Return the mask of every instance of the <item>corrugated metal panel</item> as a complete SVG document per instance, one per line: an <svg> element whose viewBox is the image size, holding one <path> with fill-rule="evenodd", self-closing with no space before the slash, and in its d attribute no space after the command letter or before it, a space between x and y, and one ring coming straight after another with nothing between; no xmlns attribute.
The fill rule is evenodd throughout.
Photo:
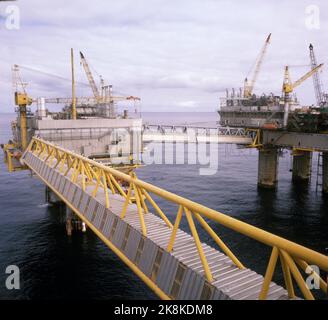
<svg viewBox="0 0 328 320"><path fill-rule="evenodd" d="M52 178L52 184L55 188L56 180L58 174L56 170L52 169L53 173Z"/></svg>
<svg viewBox="0 0 328 320"><path fill-rule="evenodd" d="M45 163L42 162L40 173L40 174L43 178L45 174L46 167Z"/></svg>
<svg viewBox="0 0 328 320"><path fill-rule="evenodd" d="M110 230L111 227L113 222L114 216L111 214L110 214L108 210L104 211L106 212L106 217L107 215L106 221L103 228L102 232L106 238L108 238Z"/></svg>
<svg viewBox="0 0 328 320"><path fill-rule="evenodd" d="M123 220L119 219L117 225L115 233L113 239L112 237L112 242L118 247L120 248L122 244L123 239L127 225Z"/></svg>
<svg viewBox="0 0 328 320"><path fill-rule="evenodd" d="M141 258L139 263L139 267L147 276L151 276L152 267L156 257L158 247L150 240L146 238L145 240L143 254L142 252Z"/></svg>
<svg viewBox="0 0 328 320"><path fill-rule="evenodd" d="M227 284L227 283L231 285L239 282L239 280L244 278L245 277L249 277L250 273L250 269L246 269L240 270L235 268L225 269L227 270L220 272L213 283L216 286L221 288L222 287Z"/></svg>
<svg viewBox="0 0 328 320"><path fill-rule="evenodd" d="M59 191L61 189L63 177L62 176L59 172L58 174L57 185L57 190Z"/></svg>
<svg viewBox="0 0 328 320"><path fill-rule="evenodd" d="M49 166L49 174L47 178L47 180L52 186L53 184L52 180L54 172Z"/></svg>
<svg viewBox="0 0 328 320"><path fill-rule="evenodd" d="M28 160L30 164L34 167L35 167L35 158L32 157L31 154L28 154Z"/></svg>
<svg viewBox="0 0 328 320"><path fill-rule="evenodd" d="M231 300L228 295L223 292L220 290L216 288L214 291L212 298L214 300Z"/></svg>
<svg viewBox="0 0 328 320"><path fill-rule="evenodd" d="M36 162L35 161L36 165L36 169L39 173L41 166L41 162L38 158L34 157L34 158Z"/></svg>
<svg viewBox="0 0 328 320"><path fill-rule="evenodd" d="M45 180L49 181L49 178L48 180L50 173L50 169L45 163L45 167L46 167L44 172L44 176Z"/></svg>
<svg viewBox="0 0 328 320"><path fill-rule="evenodd" d="M45 172L44 176L45 180L49 181L49 176L51 171L49 167L46 165L45 166Z"/></svg>
<svg viewBox="0 0 328 320"><path fill-rule="evenodd" d="M52 169L53 173L52 178L52 184L56 189L56 185L55 187L56 183L57 173L56 171Z"/></svg>
<svg viewBox="0 0 328 320"><path fill-rule="evenodd" d="M32 166L35 166L35 163L33 162L34 158L29 155L30 156L27 156L24 158L26 162L27 163Z"/></svg>
<svg viewBox="0 0 328 320"><path fill-rule="evenodd" d="M100 220L100 224L98 229L101 231L103 230L107 219L108 219L108 212L105 210L104 209L102 216Z"/></svg>
<svg viewBox="0 0 328 320"><path fill-rule="evenodd" d="M186 271L184 278L181 285L180 291L178 297L178 299L183 300L187 299L187 298L189 294L189 288L191 284L192 280L194 276L194 272L190 269L188 268Z"/></svg>
<svg viewBox="0 0 328 320"><path fill-rule="evenodd" d="M77 190L77 188L75 184L71 183L70 184L70 188L68 192L67 198L72 204L72 200L74 199L75 194Z"/></svg>
<svg viewBox="0 0 328 320"><path fill-rule="evenodd" d="M128 241L125 249L126 255L131 261L134 261L137 249L137 247L139 243L141 238L141 233L134 229L131 229Z"/></svg>
<svg viewBox="0 0 328 320"><path fill-rule="evenodd" d="M95 220L93 222L94 225L99 229L103 216L103 215L105 211L105 207L101 205L99 205L97 210Z"/></svg>
<svg viewBox="0 0 328 320"><path fill-rule="evenodd" d="M58 188L58 182L57 182L59 178L59 174L55 171L54 172L53 181L53 185L56 190L58 190L57 186Z"/></svg>
<svg viewBox="0 0 328 320"><path fill-rule="evenodd" d="M238 299L238 297L242 297L246 292L249 293L254 293L254 286L256 287L257 285L262 283L259 275L254 272L253 273L253 274L246 278L246 279L238 281L237 283L231 285L227 284L225 286L221 287L220 288L220 289L228 294L233 299Z"/></svg>
<svg viewBox="0 0 328 320"><path fill-rule="evenodd" d="M42 163L38 158L34 158L36 159L36 171L40 174L41 169L42 165Z"/></svg>
<svg viewBox="0 0 328 320"><path fill-rule="evenodd" d="M65 184L67 180L62 176L61 176L58 190L59 190L60 193L63 194L65 186Z"/></svg>
<svg viewBox="0 0 328 320"><path fill-rule="evenodd" d="M217 265L217 257L215 253L213 253L209 255L204 252L205 255L207 259L208 264L211 270L212 270L213 266ZM193 267L193 269L197 272L198 272L202 275L204 275L204 269L202 263L197 266Z"/></svg>
<svg viewBox="0 0 328 320"><path fill-rule="evenodd" d="M66 178L65 188L63 193L62 194L67 198L71 185L71 181L70 183L69 179Z"/></svg>
<svg viewBox="0 0 328 320"><path fill-rule="evenodd" d="M169 295L171 290L174 279L178 265L178 261L172 256L168 253L164 251L156 282L163 291Z"/></svg>
<svg viewBox="0 0 328 320"><path fill-rule="evenodd" d="M42 174L44 178L45 178L48 166L47 168L47 166L44 162L43 165Z"/></svg>
<svg viewBox="0 0 328 320"><path fill-rule="evenodd" d="M72 198L72 203L77 209L79 205L79 204L82 194L82 189L78 187L76 187L76 190L75 195L73 200Z"/></svg>
<svg viewBox="0 0 328 320"><path fill-rule="evenodd" d="M87 193L83 193L83 195L82 199L78 208L82 214L85 214L86 208L87 205L90 198L90 197Z"/></svg>
<svg viewBox="0 0 328 320"><path fill-rule="evenodd" d="M188 299L191 300L199 300L201 295L205 280L204 277L203 277L196 272L192 282L192 285L189 291Z"/></svg>
<svg viewBox="0 0 328 320"><path fill-rule="evenodd" d="M60 177L59 173L55 171L54 178L54 186L57 191L58 189Z"/></svg>
<svg viewBox="0 0 328 320"><path fill-rule="evenodd" d="M27 162L28 163L32 166L31 167L35 169L37 164L37 161L34 157L30 156Z"/></svg>
<svg viewBox="0 0 328 320"><path fill-rule="evenodd" d="M99 205L100 205L98 201L96 201L95 207L92 213L92 215L90 221L93 223L96 217L97 212Z"/></svg>
<svg viewBox="0 0 328 320"><path fill-rule="evenodd" d="M97 203L97 201L93 198L92 198L87 209L86 213L86 217L87 217L89 221L91 221L95 207Z"/></svg>

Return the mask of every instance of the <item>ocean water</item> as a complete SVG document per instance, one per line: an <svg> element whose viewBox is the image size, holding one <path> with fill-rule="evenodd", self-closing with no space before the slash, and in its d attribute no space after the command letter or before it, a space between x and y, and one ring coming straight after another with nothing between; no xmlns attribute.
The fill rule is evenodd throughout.
<svg viewBox="0 0 328 320"><path fill-rule="evenodd" d="M0 151L0 299L156 299L155 295L90 231L84 234L75 233L71 238L66 236L64 211L58 206L51 206L45 203L44 185L36 178L29 175L28 171L8 173L3 162L3 155ZM218 157L217 171L211 175L199 175L199 169L205 165L197 164L150 164L137 170L139 178L256 226L326 254L328 246L328 199L315 190L317 153L313 158L312 182L308 185L295 184L291 182L291 160L288 152L283 153L279 159L279 181L277 190L258 190L257 185L257 150L240 149L232 145L218 145L216 150ZM210 223L213 228L245 265L263 274L270 254L270 248L227 229L215 223ZM143 113L142 117L147 123L188 124L213 127L217 120L217 113ZM5 286L5 268L12 264L20 266L21 286L20 290L7 290ZM10 121L15 116L0 114L0 143L5 143L10 137ZM155 197L163 211L173 220L176 213L176 207ZM282 275L279 266L273 280L282 283ZM199 229L201 238L214 245L208 235ZM188 231L187 224L184 220L181 227Z"/></svg>

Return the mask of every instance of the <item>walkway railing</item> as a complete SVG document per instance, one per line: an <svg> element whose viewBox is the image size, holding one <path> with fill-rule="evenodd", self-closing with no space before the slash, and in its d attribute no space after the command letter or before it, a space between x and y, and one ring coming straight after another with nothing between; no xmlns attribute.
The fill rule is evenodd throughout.
<svg viewBox="0 0 328 320"><path fill-rule="evenodd" d="M133 174L129 175L82 156L41 139L34 137L31 141L26 152L31 152L35 155L66 176L70 173L71 180L80 185L85 192L87 184L94 186L93 193L95 197L100 188L103 188L106 200L106 205L108 209L110 200L109 193L119 194L126 199L120 217L124 218L129 203L135 202L138 209L138 214L143 235L147 237L147 227L144 216L149 210L148 205L151 205L172 231L166 251L170 252L174 247L175 238L181 221L185 215L205 272L206 277L209 282L213 281L212 274L201 244L195 224L195 218L221 249L241 270L244 266L225 244L218 235L205 220L205 218L220 224L225 227L262 243L273 248L268 264L261 291L258 299L265 299L268 293L270 284L279 258L280 259L286 287L290 298L295 298L294 280L306 299L314 299L312 292L308 287L300 270L305 271L307 276L312 275L313 279L319 281L321 290L327 293L327 284L311 266L316 266L323 271L328 271L328 257L315 251L275 235L192 201L155 186L139 179ZM176 217L173 225L151 196L152 193L178 206ZM128 186L127 193L124 189L124 184Z"/></svg>

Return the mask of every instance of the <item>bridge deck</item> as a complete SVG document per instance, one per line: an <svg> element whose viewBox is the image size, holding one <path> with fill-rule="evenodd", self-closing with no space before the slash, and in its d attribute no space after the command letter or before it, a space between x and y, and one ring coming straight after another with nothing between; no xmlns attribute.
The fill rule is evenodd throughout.
<svg viewBox="0 0 328 320"><path fill-rule="evenodd" d="M206 127L200 127L177 125L143 125L142 139L144 143L157 142L187 143L203 143L226 144L241 144L248 145L252 143L253 139L246 133L245 129L224 127L218 127L214 128Z"/></svg>
<svg viewBox="0 0 328 320"><path fill-rule="evenodd" d="M129 203L124 219L120 217L125 200L124 196L109 193L109 209L106 208L105 191L100 187L96 196L91 195L95 186L87 185L84 192L78 182L74 184L71 180L72 168L66 177L58 168L54 169L45 161L27 150L22 159L39 177L45 183L94 231L98 231L101 238L105 243L125 256L128 260L163 292L170 299L258 299L263 282L263 277L250 269L239 269L226 255L204 243L201 243L214 279L212 283L207 282L202 264L193 237L179 228L172 252L167 252L167 247L172 231L161 218L151 213L143 214L147 227L147 237L143 237L137 206ZM288 299L287 290L272 282L266 299Z"/></svg>

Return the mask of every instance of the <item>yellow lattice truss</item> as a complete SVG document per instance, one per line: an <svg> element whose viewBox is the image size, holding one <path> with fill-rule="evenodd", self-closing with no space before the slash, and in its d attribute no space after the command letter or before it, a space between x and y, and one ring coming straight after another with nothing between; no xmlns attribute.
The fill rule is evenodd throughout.
<svg viewBox="0 0 328 320"><path fill-rule="evenodd" d="M295 281L306 300L315 298L306 283L300 269L306 272L305 277L310 275L319 281L321 290L327 293L327 284L311 266L315 265L323 271L328 271L328 257L320 253L290 241L219 212L165 190L141 180L132 172L128 174L124 173L40 139L33 137L26 152L31 152L40 159L64 175L69 177L74 183L79 184L84 191L87 185L93 185L93 196L97 195L99 188L103 188L106 199L106 205L108 209L110 200L109 193L119 194L126 199L120 215L122 219L125 217L128 205L135 201L143 235L147 237L147 227L144 217L149 211L149 204L153 208L172 231L166 250L170 253L173 249L178 228L183 217L186 219L193 237L201 260L203 265L206 277L209 282L213 281L212 273L202 248L195 221L210 235L219 247L241 270L244 266L222 240L210 225L221 225L233 231L262 243L272 248L272 252L268 264L259 298L264 300L268 293L270 284L272 280L278 259L280 259L285 284L290 298L295 298L294 285ZM177 206L177 213L173 224L154 200L152 194Z"/></svg>

